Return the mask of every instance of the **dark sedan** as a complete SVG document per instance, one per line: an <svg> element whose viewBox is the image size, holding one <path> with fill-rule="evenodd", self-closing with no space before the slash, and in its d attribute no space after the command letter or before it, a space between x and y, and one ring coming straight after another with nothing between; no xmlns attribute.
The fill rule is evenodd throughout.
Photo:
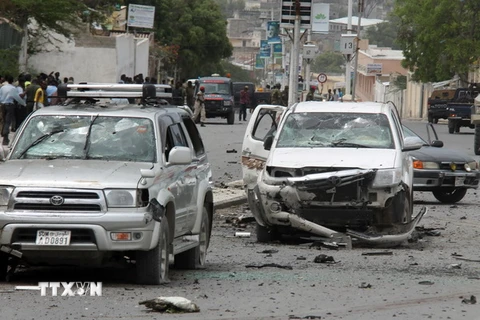
<svg viewBox="0 0 480 320"><path fill-rule="evenodd" d="M443 203L455 203L462 200L469 188L477 189L479 183L480 175L478 162L471 156L465 153L455 150L451 150L443 148L443 142L438 140L438 136L430 123L426 131L429 132L428 141L423 139L410 129L404 126L404 133L406 137L417 137L423 141L423 147L418 150L410 152L413 158L414 176L413 191L431 191L436 199ZM430 141L430 130L436 139Z"/></svg>

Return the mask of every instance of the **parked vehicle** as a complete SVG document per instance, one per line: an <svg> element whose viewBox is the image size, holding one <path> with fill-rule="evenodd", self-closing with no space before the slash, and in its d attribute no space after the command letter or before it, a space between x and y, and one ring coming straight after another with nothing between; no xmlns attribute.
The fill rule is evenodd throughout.
<svg viewBox="0 0 480 320"><path fill-rule="evenodd" d="M430 191L436 199L443 203L455 203L463 199L466 194L468 189L477 189L480 179L480 174L478 162L471 156L457 150L450 150L443 147L443 142L438 140L437 134L432 124L427 125L428 138L424 140L417 134L407 127L403 126L405 136L419 139L424 146L419 150L409 152L413 158L414 177L413 186L413 191Z"/></svg>
<svg viewBox="0 0 480 320"><path fill-rule="evenodd" d="M475 127L471 122L471 111L474 101L475 97L478 95L479 91L476 86L472 86L469 88L465 88L457 89L455 95L453 102L447 103L448 121L448 130L450 134L456 133L460 132L460 127L468 127L473 129Z"/></svg>
<svg viewBox="0 0 480 320"><path fill-rule="evenodd" d="M475 129L474 142L474 151L475 155L480 155L480 95L477 95L477 96L474 101L474 105L472 106L471 113L471 122Z"/></svg>
<svg viewBox="0 0 480 320"><path fill-rule="evenodd" d="M226 118L228 124L234 124L235 113L234 106L234 97L233 84L230 78L226 77L221 77L216 74L209 77L202 77L197 80L195 86L195 95L202 85L205 89L205 109L207 118L212 118L219 117Z"/></svg>
<svg viewBox="0 0 480 320"><path fill-rule="evenodd" d="M59 85L58 96L68 98L67 104L40 109L30 115L18 131L6 160L0 166L0 281L5 280L8 265L15 266L20 261L29 265L78 265L99 266L111 261L131 260L136 262L137 282L145 284L158 284L168 280L170 255L174 257L174 265L180 268L195 268L204 266L211 233L213 210L213 199L211 181L212 173L200 135L190 115L182 108L169 105L155 97L156 86L131 84L79 85ZM142 98L141 105L124 102L125 98Z"/></svg>
<svg viewBox="0 0 480 320"><path fill-rule="evenodd" d="M243 177L249 204L257 223L257 241L265 242L285 233L305 233L330 238L341 232L365 242L377 245L396 245L406 240L425 212L425 208L413 218L413 173L412 160L409 152L420 149L422 145L418 139L404 136L399 115L394 105L369 102L356 103L318 102L310 101L298 103L287 109L279 106L260 105L253 113L245 134L242 152Z"/></svg>
<svg viewBox="0 0 480 320"><path fill-rule="evenodd" d="M271 104L271 91L255 91L254 95L255 99L254 97L255 104L251 106L254 110L258 105L265 104Z"/></svg>
<svg viewBox="0 0 480 320"><path fill-rule="evenodd" d="M438 123L438 119L448 119L447 103L452 101L454 99L456 90L454 89L442 89L440 90L434 90L431 95L431 96L428 100L427 104L428 112L428 122L433 123Z"/></svg>

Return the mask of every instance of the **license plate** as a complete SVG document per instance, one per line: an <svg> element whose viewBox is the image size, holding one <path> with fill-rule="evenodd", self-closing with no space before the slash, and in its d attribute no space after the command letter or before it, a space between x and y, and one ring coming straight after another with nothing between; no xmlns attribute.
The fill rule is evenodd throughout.
<svg viewBox="0 0 480 320"><path fill-rule="evenodd" d="M455 186L460 186L464 185L465 179L464 177L455 177Z"/></svg>
<svg viewBox="0 0 480 320"><path fill-rule="evenodd" d="M36 238L36 245L55 246L68 246L70 243L71 231L67 230L59 230L55 231L47 230L38 230Z"/></svg>

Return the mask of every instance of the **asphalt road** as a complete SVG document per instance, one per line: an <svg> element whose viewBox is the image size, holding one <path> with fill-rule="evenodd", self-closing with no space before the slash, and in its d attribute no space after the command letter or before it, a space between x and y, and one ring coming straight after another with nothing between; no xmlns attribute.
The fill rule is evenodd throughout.
<svg viewBox="0 0 480 320"><path fill-rule="evenodd" d="M416 213L424 205L430 209L420 224L425 229L416 232L414 241L397 248L388 250L389 255L362 255L371 252L385 252L381 249L357 248L348 251L311 247L309 243L290 241L268 244L255 243L254 224L248 221L242 224L234 223L238 217L251 215L246 205L217 210L206 269L193 271L171 270L170 283L163 286L139 286L135 284L133 267L128 265L98 270L71 268L40 268L20 270L10 282L0 284L0 319L247 319L344 319L348 320L421 319L480 319L478 305L470 304L471 296L480 297L480 249L478 245L480 212L477 191L469 191L465 199L455 206L439 204L430 193L416 193L414 209ZM239 160L245 124L228 125L222 120L208 122L206 128L200 128L214 169L215 182L241 179L241 170ZM103 281L103 297L41 297L39 291L14 291L16 285L36 285L41 281ZM150 313L138 302L159 296L180 296L190 299L200 307L200 313L188 314L168 314ZM445 124L436 124L436 128L446 147L472 154L473 131L462 128L462 134L449 135ZM423 134L425 130L425 122L404 122L413 130ZM332 256L334 263L314 263L314 258L321 254ZM250 232L251 236L246 238L234 237L236 231ZM226 149L236 149L239 153L226 153Z"/></svg>

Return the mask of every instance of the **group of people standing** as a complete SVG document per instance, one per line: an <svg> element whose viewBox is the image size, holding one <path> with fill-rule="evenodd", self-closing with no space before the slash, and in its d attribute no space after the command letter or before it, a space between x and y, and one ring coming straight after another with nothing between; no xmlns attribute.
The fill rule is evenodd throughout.
<svg viewBox="0 0 480 320"><path fill-rule="evenodd" d="M3 138L2 145L9 145L9 134L16 131L29 114L37 109L45 106L59 104L61 99L57 98L57 86L62 83L74 83L73 77L60 79L60 72L51 72L50 74L40 73L36 78L29 74L22 73L16 79L11 75L0 76L0 119L1 135Z"/></svg>

